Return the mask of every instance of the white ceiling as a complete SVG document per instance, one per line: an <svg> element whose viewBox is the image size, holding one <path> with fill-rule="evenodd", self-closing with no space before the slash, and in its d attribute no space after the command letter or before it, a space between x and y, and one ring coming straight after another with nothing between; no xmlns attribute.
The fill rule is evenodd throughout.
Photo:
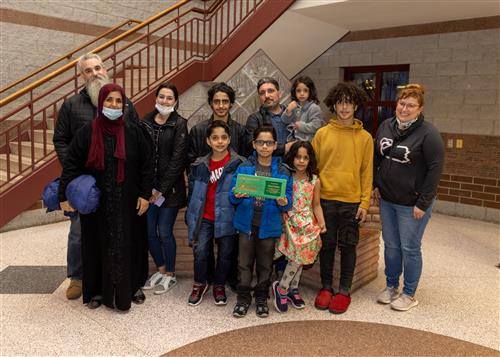
<svg viewBox="0 0 500 357"><path fill-rule="evenodd" d="M461 0L457 1L447 0L329 0L299 0L289 9L304 15L352 31L375 29L400 26L438 22L500 15L500 0Z"/></svg>

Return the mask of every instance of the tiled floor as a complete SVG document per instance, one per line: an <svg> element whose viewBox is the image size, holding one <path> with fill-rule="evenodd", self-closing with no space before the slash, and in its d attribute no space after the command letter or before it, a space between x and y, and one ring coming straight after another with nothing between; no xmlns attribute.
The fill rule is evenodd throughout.
<svg viewBox="0 0 500 357"><path fill-rule="evenodd" d="M396 312L374 302L376 295L384 286L383 259L380 260L379 278L353 295L353 302L348 312L341 316L315 310L311 305L316 292L304 287L303 294L309 307L301 311L293 310L283 316L272 312L268 319L257 318L253 313L242 319L232 318L231 313L235 297L229 293L229 305L224 307L215 306L209 294L199 307L187 306L187 298L191 288L190 277L179 277L179 285L165 295L157 296L148 293L145 305L135 306L127 313L118 313L104 307L94 310L87 309L80 301L68 301L65 297L66 281L51 294L0 294L1 321L0 355L158 355L199 339L233 329L280 321L333 319L374 322L406 327L442 334L500 350L500 269L494 266L500 262L500 226L487 223L435 214L429 224L424 240L424 271L417 295L420 305L406 313ZM0 237L0 271L12 266L65 266L68 223L55 224L4 233Z"/></svg>

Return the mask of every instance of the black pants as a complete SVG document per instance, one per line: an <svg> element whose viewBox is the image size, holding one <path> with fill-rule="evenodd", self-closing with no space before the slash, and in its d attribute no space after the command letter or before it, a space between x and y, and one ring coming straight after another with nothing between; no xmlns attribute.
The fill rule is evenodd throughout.
<svg viewBox="0 0 500 357"><path fill-rule="evenodd" d="M236 243L234 245L231 260L231 264L229 272L227 279L228 283L233 287L236 287L238 283L238 262L239 242L238 244L239 237L237 234L234 238Z"/></svg>
<svg viewBox="0 0 500 357"><path fill-rule="evenodd" d="M259 227L252 226L252 231L250 236L246 234L240 233L239 238L239 276L240 278L238 286L238 302L242 302L251 303L251 284L253 277L253 273L254 263L256 266L257 283L254 289L254 295L256 298L263 297L267 298L270 284L270 279L273 267L274 245L275 240L272 238L261 239L258 237Z"/></svg>
<svg viewBox="0 0 500 357"><path fill-rule="evenodd" d="M354 203L346 203L338 201L321 199L321 202L327 230L325 234L321 234L322 246L320 253L320 272L322 287L327 289L331 289L333 285L333 273L335 253L337 244L340 250L340 281L339 288L342 293L348 294L351 288L356 262L356 247L359 240L359 225L355 218L358 208L358 204Z"/></svg>

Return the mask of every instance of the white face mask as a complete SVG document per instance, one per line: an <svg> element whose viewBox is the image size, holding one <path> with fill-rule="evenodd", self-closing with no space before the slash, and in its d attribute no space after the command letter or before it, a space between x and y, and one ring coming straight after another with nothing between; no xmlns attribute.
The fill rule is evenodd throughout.
<svg viewBox="0 0 500 357"><path fill-rule="evenodd" d="M174 107L172 106L164 106L157 103L156 102L155 107L162 116L166 116L173 112L174 111Z"/></svg>

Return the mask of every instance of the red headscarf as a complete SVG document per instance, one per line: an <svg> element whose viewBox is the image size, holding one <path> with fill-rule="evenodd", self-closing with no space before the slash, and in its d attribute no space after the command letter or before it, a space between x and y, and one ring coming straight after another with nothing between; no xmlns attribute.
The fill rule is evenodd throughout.
<svg viewBox="0 0 500 357"><path fill-rule="evenodd" d="M123 111L125 108L125 103L126 99L125 94L122 88L115 84L111 83L103 86L100 90L98 100L98 106L97 115L92 124L92 133L91 144L86 164L86 167L97 170L104 170L104 135L112 136L116 136L116 144L115 151L113 156L118 159L118 163L117 182L120 183L124 181L124 162L126 157L125 150L124 127L124 121L123 116L116 120L110 120L102 114L103 104L110 92L120 92L123 103Z"/></svg>

